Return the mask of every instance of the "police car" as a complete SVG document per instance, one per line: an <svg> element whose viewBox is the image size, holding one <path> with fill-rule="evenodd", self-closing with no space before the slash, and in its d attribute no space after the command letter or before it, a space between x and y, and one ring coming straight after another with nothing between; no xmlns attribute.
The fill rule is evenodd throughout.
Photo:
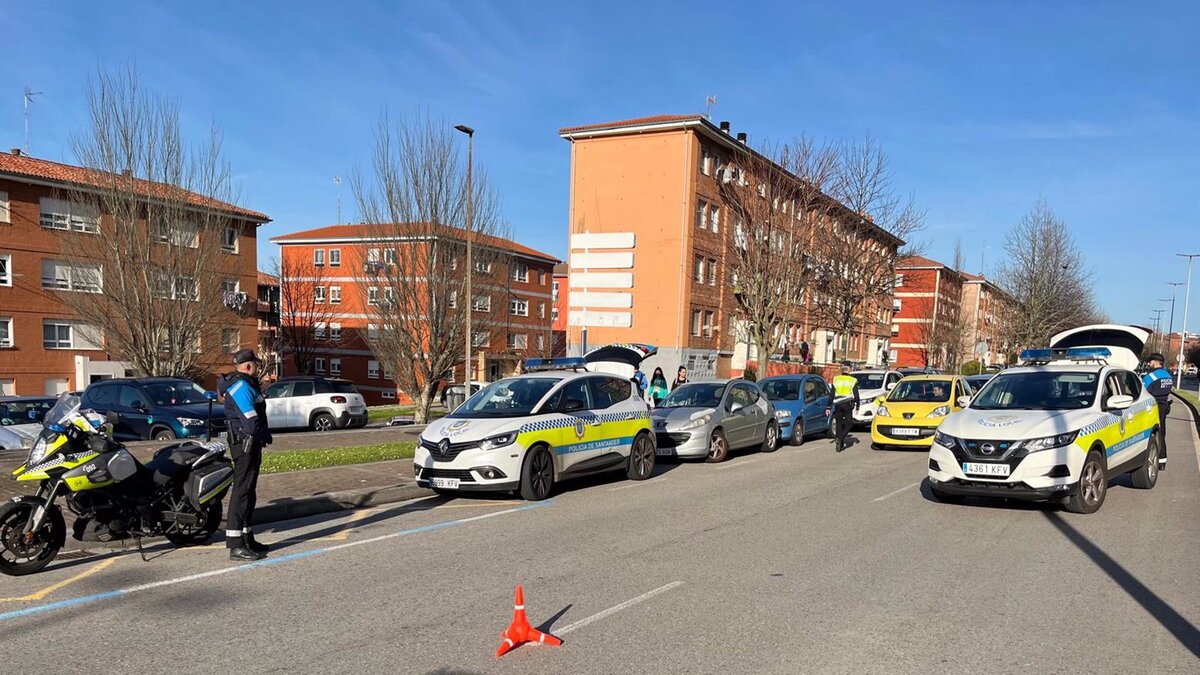
<svg viewBox="0 0 1200 675"><path fill-rule="evenodd" d="M928 475L933 496L940 501L955 502L966 496L976 496L1064 502L1069 511L1092 514L1102 506L1111 477L1130 472L1135 488L1152 489L1158 479L1159 423L1155 400L1145 391L1140 378L1133 372L1148 332L1136 327L1106 326L1102 328L1122 338L1114 344L1088 326L1075 331L1093 331L1089 339L1072 330L1055 337L1050 348L1022 352L1023 367L1005 369L985 385L963 411L949 415L939 426L930 451ZM1109 345L1079 346L1068 345L1108 340ZM1058 339L1065 334L1075 334L1077 339Z"/></svg>
<svg viewBox="0 0 1200 675"><path fill-rule="evenodd" d="M632 481L650 478L655 462L655 446L648 407L631 380L610 374L586 372L584 359L528 360L525 375L500 380L486 386L446 417L430 424L421 434L414 458L414 472L418 485L440 492L469 491L514 491L527 500L540 500L549 496L555 483L566 478L622 469Z"/></svg>

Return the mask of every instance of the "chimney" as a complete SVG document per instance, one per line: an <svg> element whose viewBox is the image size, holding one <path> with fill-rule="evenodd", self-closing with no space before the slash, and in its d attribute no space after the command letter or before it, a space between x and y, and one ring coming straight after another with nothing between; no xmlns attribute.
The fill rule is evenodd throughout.
<svg viewBox="0 0 1200 675"><path fill-rule="evenodd" d="M722 132L729 134L731 130L730 123L729 121L721 121L719 127Z"/></svg>
<svg viewBox="0 0 1200 675"><path fill-rule="evenodd" d="M742 144L745 145L747 141L747 134L744 132L739 132L736 137L737 141Z"/></svg>
<svg viewBox="0 0 1200 675"><path fill-rule="evenodd" d="M19 147L14 147L10 149L10 153L15 156L20 156L22 155L22 151Z"/></svg>

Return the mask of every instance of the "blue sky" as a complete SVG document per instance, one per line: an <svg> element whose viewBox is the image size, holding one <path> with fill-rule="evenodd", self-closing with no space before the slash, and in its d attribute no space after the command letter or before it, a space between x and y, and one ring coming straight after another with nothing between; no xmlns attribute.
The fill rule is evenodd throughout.
<svg viewBox="0 0 1200 675"><path fill-rule="evenodd" d="M517 2L253 2L203 9L178 3L0 2L7 31L0 75L0 147L22 144L22 87L43 90L31 113L31 148L35 156L70 162L69 137L84 124L83 86L94 69L136 63L144 84L180 100L188 130L199 138L213 120L221 127L244 204L274 218L259 238L335 222L335 176L366 165L379 112L410 113L418 109L476 127L476 157L496 182L516 239L562 257L566 248L569 151L555 131L562 126L653 114L702 111L708 94L719 98L712 116L757 139L785 139L802 132L835 139L874 133L893 157L898 185L926 207L929 254L948 261L956 238L964 240L970 272L1003 256L1003 234L1040 195L1072 226L1097 277L1096 292L1103 307L1118 321L1145 323L1185 270L1174 251L1200 252L1200 164L1200 12L1194 3L1058 2L953 3ZM343 221L357 216L348 184L343 186ZM272 247L265 245L259 260L265 267Z"/></svg>

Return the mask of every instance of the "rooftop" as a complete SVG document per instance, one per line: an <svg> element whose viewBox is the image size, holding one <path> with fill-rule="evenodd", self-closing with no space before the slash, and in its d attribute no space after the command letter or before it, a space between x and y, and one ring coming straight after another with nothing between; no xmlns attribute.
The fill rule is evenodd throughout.
<svg viewBox="0 0 1200 675"><path fill-rule="evenodd" d="M296 232L274 237L269 240L280 245L307 243L368 242L395 238L390 231L385 236L371 228L382 227L378 224L340 224ZM471 233L472 241L483 245L510 251L529 257L553 263L560 263L556 257L520 244L509 239L478 233ZM466 239L465 231L457 227L427 223L401 223L399 235L404 237L427 238L438 236L454 239Z"/></svg>
<svg viewBox="0 0 1200 675"><path fill-rule="evenodd" d="M696 113L691 114L662 114L609 122L565 127L559 130L560 135L589 131L594 131L668 123L685 122L693 122L705 119L703 115Z"/></svg>

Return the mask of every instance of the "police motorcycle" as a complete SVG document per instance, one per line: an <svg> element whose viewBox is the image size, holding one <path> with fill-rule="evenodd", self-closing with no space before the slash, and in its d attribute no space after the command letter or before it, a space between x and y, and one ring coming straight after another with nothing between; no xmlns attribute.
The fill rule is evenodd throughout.
<svg viewBox="0 0 1200 675"><path fill-rule="evenodd" d="M81 411L79 396L64 393L43 419L43 428L29 453L27 461L13 472L17 481L38 482L36 494L18 497L0 505L0 573L15 576L37 573L51 562L66 542L66 524L57 500L62 497L75 518L72 535L79 541L98 542L135 538L141 551L141 537L163 536L175 546L202 545L219 528L222 514L221 500L233 481L233 465L227 457L228 444L220 440L192 441L172 444L158 450L144 466L124 446L110 438L116 415L103 416L93 411Z"/></svg>

